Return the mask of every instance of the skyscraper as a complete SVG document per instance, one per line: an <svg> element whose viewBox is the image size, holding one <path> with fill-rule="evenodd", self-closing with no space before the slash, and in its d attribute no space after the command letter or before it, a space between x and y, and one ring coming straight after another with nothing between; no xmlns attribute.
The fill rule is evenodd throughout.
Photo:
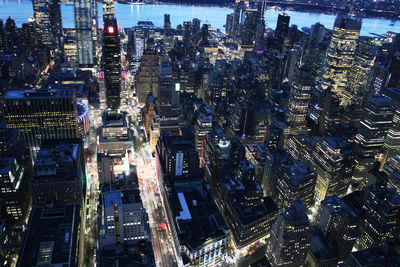
<svg viewBox="0 0 400 267"><path fill-rule="evenodd" d="M83 67L91 67L94 63L94 54L93 31L92 6L92 0L74 0L74 4L75 24L77 40L78 64Z"/></svg>
<svg viewBox="0 0 400 267"><path fill-rule="evenodd" d="M72 204L78 204L82 206L85 200L86 192L86 174L83 143L82 139L65 139L63 140L47 140L43 141L37 154L33 169L33 173L30 182L32 193L32 201L34 206L41 206L50 203L57 205Z"/></svg>
<svg viewBox="0 0 400 267"><path fill-rule="evenodd" d="M290 18L291 17L284 13L278 15L277 25L274 34L274 47L278 52L282 52L284 41L286 37L288 34L289 28Z"/></svg>
<svg viewBox="0 0 400 267"><path fill-rule="evenodd" d="M400 195L397 194L395 188L389 188L383 183L378 183L378 184L370 186L367 191L363 207L364 213L359 237L356 242L355 246L358 250L370 248L383 245L386 241L398 238L400 231Z"/></svg>
<svg viewBox="0 0 400 267"><path fill-rule="evenodd" d="M345 89L347 82L347 75L348 71L353 64L354 57L361 28L361 20L355 18L339 15L336 19L334 25L332 37L327 52L325 62L323 69L322 89L324 90L329 89L334 92L339 94L341 96ZM345 100L341 98L342 102Z"/></svg>
<svg viewBox="0 0 400 267"><path fill-rule="evenodd" d="M335 194L341 196L346 192L351 180L354 164L354 156L350 144L342 138L334 137L326 137L325 139L317 144L313 152L313 156L315 165L315 170L317 173L317 178L314 201L322 201L324 198Z"/></svg>
<svg viewBox="0 0 400 267"><path fill-rule="evenodd" d="M12 49L14 46L18 46L19 41L18 38L18 32L16 24L14 20L9 17L6 21L5 28L6 45L8 49Z"/></svg>
<svg viewBox="0 0 400 267"><path fill-rule="evenodd" d="M61 13L60 0L32 0L34 15L37 29L40 34L41 38L43 44L50 47L60 53L61 53L61 49L62 27L62 22Z"/></svg>
<svg viewBox="0 0 400 267"><path fill-rule="evenodd" d="M389 162L383 166L383 172L387 173L388 179L388 187L391 188L396 188L397 192L397 194L400 194L400 155L396 154L398 155L393 155Z"/></svg>
<svg viewBox="0 0 400 267"><path fill-rule="evenodd" d="M1 190L0 194L1 208L1 214L6 222L14 224L23 222L27 214L29 204L31 199L31 195L28 189L28 182L31 174L32 162L28 147L26 146L22 136L18 131L4 128L0 128L0 186Z"/></svg>
<svg viewBox="0 0 400 267"><path fill-rule="evenodd" d="M170 15L168 14L164 14L164 35L168 36L169 35L170 35L171 28Z"/></svg>
<svg viewBox="0 0 400 267"><path fill-rule="evenodd" d="M37 149L40 145L41 141L47 139L79 138L79 131L77 119L77 108L75 92L73 89L38 89L36 90L29 90L7 91L3 97L4 105L3 110L5 120L7 124L7 128L18 129L24 137L26 143L32 148Z"/></svg>
<svg viewBox="0 0 400 267"><path fill-rule="evenodd" d="M295 73L294 80L292 84L289 99L287 118L287 120L290 126L290 133L294 135L307 133L306 119L308 112L308 107L311 101L311 93L313 82L311 75L311 72L307 69L303 67L297 69Z"/></svg>
<svg viewBox="0 0 400 267"><path fill-rule="evenodd" d="M278 197L275 198L278 205L282 210L288 208L293 201L298 200L302 201L306 207L310 207L313 201L314 190L315 186L316 177L315 173L313 169L303 162L297 161L292 164L288 164L283 166L280 170L282 171L277 174L276 188L273 193Z"/></svg>
<svg viewBox="0 0 400 267"><path fill-rule="evenodd" d="M252 46L254 43L256 35L257 26L259 22L259 11L256 9L247 9L245 12L245 17L243 26L241 30L241 42L242 46Z"/></svg>
<svg viewBox="0 0 400 267"><path fill-rule="evenodd" d="M2 53L6 48L6 43L4 27L3 20L0 19L0 53Z"/></svg>
<svg viewBox="0 0 400 267"><path fill-rule="evenodd" d="M104 0L103 3L103 19L104 21L108 19L114 19L115 17L115 7L114 0Z"/></svg>
<svg viewBox="0 0 400 267"><path fill-rule="evenodd" d="M310 69L313 79L315 79L321 70L321 66L323 62L323 59L325 55L325 49L326 47L323 42L323 38L325 33L325 26L319 23L317 23L311 26L312 31L309 37L307 44L306 44L302 62L306 67Z"/></svg>
<svg viewBox="0 0 400 267"><path fill-rule="evenodd" d="M390 98L381 96L371 96L368 101L365 107L363 116L357 133L355 137L355 144L354 148L356 167L353 178L355 183L362 183L366 182L364 176L372 167L383 146L385 138L392 124L394 114L392 106L392 102Z"/></svg>
<svg viewBox="0 0 400 267"><path fill-rule="evenodd" d="M116 18L104 20L103 45L104 76L106 95L106 99L107 107L115 111L119 109L121 100L120 94L121 90L121 53L119 32L118 30Z"/></svg>
<svg viewBox="0 0 400 267"><path fill-rule="evenodd" d="M294 201L289 208L285 209L278 217L272 227L270 238L267 247L266 256L273 266L301 266L305 262L306 254L311 242L311 238L309 221L306 212L306 208L301 201Z"/></svg>
<svg viewBox="0 0 400 267"><path fill-rule="evenodd" d="M213 115L211 110L209 106L203 105L198 109L198 112L195 125L195 147L199 154L200 155L203 149L203 142L207 134L212 130L213 124Z"/></svg>
<svg viewBox="0 0 400 267"><path fill-rule="evenodd" d="M201 30L201 44L204 45L208 45L209 43L208 39L209 33L209 25L207 24L203 24Z"/></svg>
<svg viewBox="0 0 400 267"><path fill-rule="evenodd" d="M337 262L342 262L346 260L351 252L357 238L359 231L361 220L353 210L347 206L345 202L336 195L332 195L322 201L319 211L319 227L331 246L332 246L337 258Z"/></svg>
<svg viewBox="0 0 400 267"><path fill-rule="evenodd" d="M368 92L367 84L371 70L372 70L373 56L371 52L372 44L368 39L359 42L356 50L353 65L349 70L347 77L347 81L348 79L345 95L349 103L355 103L366 104L362 102Z"/></svg>
<svg viewBox="0 0 400 267"><path fill-rule="evenodd" d="M156 97L158 96L158 79L159 69L158 58L157 54L155 50L146 49L143 54L141 60L141 64L139 68L135 77L135 83L136 95L139 103L145 103L149 93Z"/></svg>

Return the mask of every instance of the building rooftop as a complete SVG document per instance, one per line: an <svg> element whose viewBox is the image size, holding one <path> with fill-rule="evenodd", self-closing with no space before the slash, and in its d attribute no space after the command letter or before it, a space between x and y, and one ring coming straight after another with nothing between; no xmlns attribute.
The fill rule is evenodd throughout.
<svg viewBox="0 0 400 267"><path fill-rule="evenodd" d="M151 242L146 240L141 240L135 243L124 244L120 244L109 246L104 246L102 251L99 255L100 259L100 267L117 266L127 266L144 267L148 267L155 266L154 254Z"/></svg>
<svg viewBox="0 0 400 267"><path fill-rule="evenodd" d="M106 208L110 208L114 206L115 202L119 207L126 204L141 203L140 193L139 190L133 189L132 190L128 190L114 191L105 192L105 200L104 204Z"/></svg>
<svg viewBox="0 0 400 267"><path fill-rule="evenodd" d="M187 246L190 250L195 249L211 238L219 238L226 234L228 229L220 212L215 203L214 199L209 191L205 188L201 191L194 191L176 192L174 189L168 196L169 204L172 210L172 213L175 218L176 227L181 244Z"/></svg>
<svg viewBox="0 0 400 267"><path fill-rule="evenodd" d="M384 246L372 248L355 252L351 252L350 261L354 261L355 265L349 265L352 266L400 266L400 245L391 242L384 245Z"/></svg>
<svg viewBox="0 0 400 267"><path fill-rule="evenodd" d="M304 162L295 162L291 165L288 165L284 167L287 173L291 183L296 186L304 182L309 179L313 178L314 176L314 170Z"/></svg>
<svg viewBox="0 0 400 267"><path fill-rule="evenodd" d="M77 260L75 257L77 253L78 226L80 222L80 210L79 205L68 205L66 206L44 207L34 207L31 214L20 256L18 266L56 266L77 266Z"/></svg>
<svg viewBox="0 0 400 267"><path fill-rule="evenodd" d="M254 206L250 206L243 193L244 192L236 191L238 192L231 193L229 197L232 204L235 212L242 225L248 225L253 223L265 217L269 217L274 214L278 212L279 210L275 203L271 197L261 197L259 204Z"/></svg>
<svg viewBox="0 0 400 267"><path fill-rule="evenodd" d="M291 206L287 208L283 211L281 215L282 215L286 223L293 225L308 223L308 218L306 214L307 209L306 206L300 201L296 200L292 202Z"/></svg>
<svg viewBox="0 0 400 267"><path fill-rule="evenodd" d="M327 242L323 239L323 237L319 235L314 235L311 241L311 244L309 249L313 255L317 260L319 262L335 261L336 257L333 251L327 246Z"/></svg>
<svg viewBox="0 0 400 267"><path fill-rule="evenodd" d="M103 115L103 128L122 127L128 127L127 121L126 118L126 113L124 112L119 113L113 112L104 112Z"/></svg>
<svg viewBox="0 0 400 267"><path fill-rule="evenodd" d="M37 154L34 164L33 177L32 176L33 181L38 182L47 182L50 180L60 180L61 176L63 180L67 180L71 179L74 180L78 179L79 175L78 165L80 164L80 160L81 144L77 143L71 143L59 141L60 142L55 142L50 145L42 145L40 149Z"/></svg>
<svg viewBox="0 0 400 267"><path fill-rule="evenodd" d="M329 147L333 150L343 149L348 148L349 144L347 141L339 137L334 137L330 136L325 138L325 142L328 146Z"/></svg>
<svg viewBox="0 0 400 267"><path fill-rule="evenodd" d="M325 199L321 202L321 205L328 207L331 213L335 213L335 214L339 213L342 214L346 214L350 215L355 218L358 217L356 213L350 208L349 208L343 200L336 195L333 195Z"/></svg>
<svg viewBox="0 0 400 267"><path fill-rule="evenodd" d="M14 90L6 91L4 95L3 94L3 99L7 100L10 99L24 99L53 98L63 98L70 97L72 98L75 94L73 89L69 88L65 88L61 89L48 89L26 90Z"/></svg>
<svg viewBox="0 0 400 267"><path fill-rule="evenodd" d="M8 175L9 173L9 172L14 164L15 158L13 157L5 157L0 160L0 174L4 174Z"/></svg>

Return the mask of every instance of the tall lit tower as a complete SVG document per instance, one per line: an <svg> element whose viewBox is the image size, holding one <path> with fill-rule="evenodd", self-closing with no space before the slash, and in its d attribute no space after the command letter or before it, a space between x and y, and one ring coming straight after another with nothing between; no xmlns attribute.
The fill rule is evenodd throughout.
<svg viewBox="0 0 400 267"><path fill-rule="evenodd" d="M313 81L311 73L307 68L301 67L296 71L294 80L292 84L289 99L287 118L290 128L291 134L307 133L307 129L306 120L308 109L311 99L311 92Z"/></svg>
<svg viewBox="0 0 400 267"><path fill-rule="evenodd" d="M322 89L325 90L331 87L330 90L340 95L344 92L347 82L347 75L348 71L352 65L356 49L362 23L360 19L353 18L346 16L339 15L336 19L334 25L332 37L326 55L325 64L323 68Z"/></svg>
<svg viewBox="0 0 400 267"><path fill-rule="evenodd" d="M42 39L42 43L60 52L61 48L62 26L61 9L59 0L32 0L34 15L37 29Z"/></svg>
<svg viewBox="0 0 400 267"><path fill-rule="evenodd" d="M385 138L392 124L394 114L393 107L393 103L390 98L381 96L371 96L368 101L364 109L364 113L357 133L355 137L354 147L356 167L353 177L354 183L365 182L365 175L372 167L383 147Z"/></svg>
<svg viewBox="0 0 400 267"><path fill-rule="evenodd" d="M306 253L311 242L310 227L309 221L306 212L307 209L301 201L295 200L289 208L285 209L278 217L272 227L269 241L267 246L266 255L272 266L301 266L305 263Z"/></svg>
<svg viewBox="0 0 400 267"><path fill-rule="evenodd" d="M115 111L119 109L121 100L120 98L121 84L121 57L120 40L116 18L104 20L103 47L104 76L106 95L106 99L107 107Z"/></svg>
<svg viewBox="0 0 400 267"><path fill-rule="evenodd" d="M164 14L164 35L169 35L171 30L170 14Z"/></svg>
<svg viewBox="0 0 400 267"><path fill-rule="evenodd" d="M289 29L290 18L291 17L284 13L278 15L277 25L274 34L274 45L275 49L279 52L282 52L284 41L288 33Z"/></svg>
<svg viewBox="0 0 400 267"><path fill-rule="evenodd" d="M75 0L74 3L75 25L77 38L78 64L84 67L91 67L94 63L94 54L93 31L92 6L92 0Z"/></svg>
<svg viewBox="0 0 400 267"><path fill-rule="evenodd" d="M114 18L115 16L115 5L114 0L103 0L103 20L110 19Z"/></svg>

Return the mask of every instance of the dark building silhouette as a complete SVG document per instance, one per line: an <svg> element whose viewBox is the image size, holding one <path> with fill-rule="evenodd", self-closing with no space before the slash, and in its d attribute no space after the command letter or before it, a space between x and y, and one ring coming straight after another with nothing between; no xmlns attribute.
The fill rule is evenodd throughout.
<svg viewBox="0 0 400 267"><path fill-rule="evenodd" d="M121 92L121 53L119 32L116 19L106 19L104 22L103 45L104 76L106 95L106 103L108 108L115 111L119 109L121 100L120 94Z"/></svg>

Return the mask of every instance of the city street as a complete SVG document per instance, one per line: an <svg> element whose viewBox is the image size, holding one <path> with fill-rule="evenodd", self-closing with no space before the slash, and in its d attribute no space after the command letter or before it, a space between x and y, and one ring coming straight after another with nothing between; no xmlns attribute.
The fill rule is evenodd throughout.
<svg viewBox="0 0 400 267"><path fill-rule="evenodd" d="M177 266L176 254L174 253L172 235L166 219L167 218L160 192L160 188L155 169L155 165L151 157L148 145L144 146L140 146L139 151L137 151L137 171L143 204L149 216L149 221L152 237L153 244L157 266Z"/></svg>

